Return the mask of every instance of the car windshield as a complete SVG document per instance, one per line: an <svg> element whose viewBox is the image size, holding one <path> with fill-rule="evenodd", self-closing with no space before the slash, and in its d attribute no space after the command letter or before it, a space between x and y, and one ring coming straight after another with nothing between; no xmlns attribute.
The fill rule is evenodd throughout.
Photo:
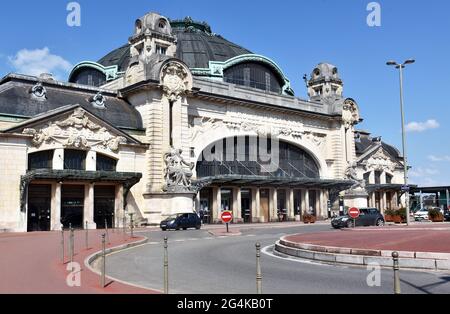
<svg viewBox="0 0 450 314"><path fill-rule="evenodd" d="M172 215L167 218L169 220L174 220L183 215L181 214L175 214L177 215Z"/></svg>

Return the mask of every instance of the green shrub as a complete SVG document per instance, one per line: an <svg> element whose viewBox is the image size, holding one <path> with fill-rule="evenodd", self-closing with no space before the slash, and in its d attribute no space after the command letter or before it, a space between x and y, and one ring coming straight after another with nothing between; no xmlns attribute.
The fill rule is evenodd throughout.
<svg viewBox="0 0 450 314"><path fill-rule="evenodd" d="M391 210L386 210L385 212L385 216L394 216L396 215L396 211L394 210L389 209Z"/></svg>
<svg viewBox="0 0 450 314"><path fill-rule="evenodd" d="M396 211L395 210L395 215L396 215L400 216L404 221L407 217L407 215L406 208L402 208L400 209Z"/></svg>

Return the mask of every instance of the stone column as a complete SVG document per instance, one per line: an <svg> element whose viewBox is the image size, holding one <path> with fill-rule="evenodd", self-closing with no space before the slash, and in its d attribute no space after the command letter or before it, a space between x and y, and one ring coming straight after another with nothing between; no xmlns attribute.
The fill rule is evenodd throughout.
<svg viewBox="0 0 450 314"><path fill-rule="evenodd" d="M124 207L124 196L123 198L124 189L122 185L118 185L117 187L116 185L115 205L115 223L116 227L124 227L123 224L125 214Z"/></svg>
<svg viewBox="0 0 450 314"><path fill-rule="evenodd" d="M277 189L273 188L271 188L270 191L270 215L269 222L275 222L278 220L277 211L278 204L277 203Z"/></svg>
<svg viewBox="0 0 450 314"><path fill-rule="evenodd" d="M376 207L376 192L372 192L372 206L375 207Z"/></svg>
<svg viewBox="0 0 450 314"><path fill-rule="evenodd" d="M316 190L315 192L316 210L316 215L319 219L322 215L321 200L321 192L320 190Z"/></svg>
<svg viewBox="0 0 450 314"><path fill-rule="evenodd" d="M308 213L310 209L309 191L307 188L305 191L305 211Z"/></svg>
<svg viewBox="0 0 450 314"><path fill-rule="evenodd" d="M289 203L288 212L288 220L294 220L295 218L294 198L294 191L291 187L289 190L289 200L288 205Z"/></svg>
<svg viewBox="0 0 450 314"><path fill-rule="evenodd" d="M221 211L221 189L217 187L214 187L213 190L213 201L212 215L212 219L213 223L217 223L220 221Z"/></svg>
<svg viewBox="0 0 450 314"><path fill-rule="evenodd" d="M393 196L394 203L392 207L393 210L397 210L398 208L398 192L395 192Z"/></svg>
<svg viewBox="0 0 450 314"><path fill-rule="evenodd" d="M387 195L386 191L383 191L383 206L381 210L381 212L383 215L387 207Z"/></svg>
<svg viewBox="0 0 450 314"><path fill-rule="evenodd" d="M61 194L62 184L58 183L52 185L52 193L51 214L51 230L54 231L61 230L62 226L61 221Z"/></svg>
<svg viewBox="0 0 450 314"><path fill-rule="evenodd" d="M96 229L97 227L94 221L94 184L89 184L85 185L85 196L84 209L83 222L83 226L85 226L87 221L88 225L88 229Z"/></svg>
<svg viewBox="0 0 450 314"><path fill-rule="evenodd" d="M242 212L242 208L241 189L239 188L234 188L233 191L233 211L234 223L242 223L243 221Z"/></svg>
<svg viewBox="0 0 450 314"><path fill-rule="evenodd" d="M198 192L195 199L195 208L198 214L200 211L201 197L200 192Z"/></svg>
<svg viewBox="0 0 450 314"><path fill-rule="evenodd" d="M258 188L253 188L252 191L252 221L253 223L257 223L260 222L261 209L260 208L260 189Z"/></svg>
<svg viewBox="0 0 450 314"><path fill-rule="evenodd" d="M320 206L319 210L320 212L320 216L324 218L327 218L326 211L327 213L327 205L326 207L325 202L324 191L322 190L317 191L319 192Z"/></svg>

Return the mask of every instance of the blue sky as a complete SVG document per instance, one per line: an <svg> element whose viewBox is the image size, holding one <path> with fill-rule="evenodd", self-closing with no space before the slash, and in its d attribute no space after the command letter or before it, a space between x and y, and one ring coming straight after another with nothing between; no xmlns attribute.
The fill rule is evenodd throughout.
<svg viewBox="0 0 450 314"><path fill-rule="evenodd" d="M389 59L400 61L413 57L418 61L405 70L405 102L407 123L411 123L408 135L408 152L412 166L411 181L423 185L450 185L450 108L448 93L450 86L450 2L445 0L411 1L401 0L377 1L381 6L381 27L369 27L366 22L368 0L325 0L305 1L301 0L257 1L166 0L154 1L131 0L125 1L81 0L81 27L68 27L66 23L68 0L31 1L3 1L2 6L0 56L0 76L12 72L37 72L49 69L60 78L66 79L68 71L72 65L84 60L97 60L113 49L125 44L132 32L135 19L150 11L158 12L172 19L191 16L196 20L207 21L216 33L255 52L270 57L280 65L290 79L298 97L306 98L306 91L302 77L305 72L309 75L316 64L325 61L337 65L345 84L344 93L358 102L365 120L359 128L371 131L374 136L381 135L385 141L401 148L398 72L384 64ZM32 64L29 60L41 60Z"/></svg>

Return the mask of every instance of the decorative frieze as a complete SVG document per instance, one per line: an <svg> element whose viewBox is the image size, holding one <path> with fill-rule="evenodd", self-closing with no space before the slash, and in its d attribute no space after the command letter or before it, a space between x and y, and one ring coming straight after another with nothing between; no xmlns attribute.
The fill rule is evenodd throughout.
<svg viewBox="0 0 450 314"><path fill-rule="evenodd" d="M116 136L103 127L91 121L87 115L85 109L77 108L72 115L63 121L50 122L44 127L40 129L28 128L23 130L23 134L29 135L33 135L32 143L34 147L39 148L45 143L51 145L55 145L60 144L65 147L83 149L89 149L95 147L99 147L116 153L119 149L119 145L127 143L127 138L120 136Z"/></svg>

